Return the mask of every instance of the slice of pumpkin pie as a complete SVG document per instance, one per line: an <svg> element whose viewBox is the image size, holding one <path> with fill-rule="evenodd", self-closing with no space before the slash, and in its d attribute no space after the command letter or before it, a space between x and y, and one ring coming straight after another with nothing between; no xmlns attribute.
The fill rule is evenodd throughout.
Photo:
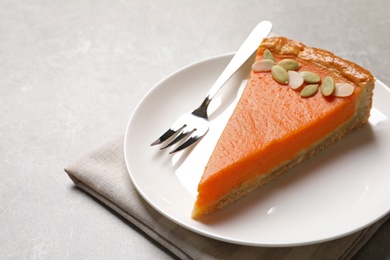
<svg viewBox="0 0 390 260"><path fill-rule="evenodd" d="M353 130L367 123L372 103L374 79L370 72L354 63L343 59L326 50L308 47L299 42L280 37L264 39L258 49L249 79L242 95L233 113L220 137L208 162L198 187L198 194L191 217L196 219L226 206L276 178L297 164L330 146Z"/></svg>

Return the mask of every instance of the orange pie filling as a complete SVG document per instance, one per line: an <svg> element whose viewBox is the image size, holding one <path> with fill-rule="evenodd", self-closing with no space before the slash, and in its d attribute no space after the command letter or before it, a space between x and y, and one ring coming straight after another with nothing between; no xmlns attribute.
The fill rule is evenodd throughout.
<svg viewBox="0 0 390 260"><path fill-rule="evenodd" d="M315 55L310 51L314 49L304 50L304 46L299 43L282 38L278 38L287 42L267 45L267 40L259 47L256 60L262 59L264 50L270 47L274 54L275 62L288 58L293 59L301 64L297 71L311 71L323 78L327 76L333 77L336 82L348 83L354 86L354 91L351 96L341 98L333 96L326 97L319 91L311 97L304 98L300 96L300 91L308 84L304 83L299 89L292 89L287 85L276 82L270 72L251 72L247 85L237 106L219 140L210 158L198 187L198 195L192 217L196 218L231 203L231 199L235 200L262 185L253 184L257 181L261 183L268 173L272 172L294 160L298 163L302 160L306 152L315 147L327 138L336 130L343 127L356 116L358 98L363 90L361 86L365 78L359 78L359 71L344 74L345 70L340 68L345 63L325 60L320 59L333 57L327 51L324 56L318 55L323 50L315 49ZM292 44L291 50L283 51L277 50L278 46L288 46ZM246 193L237 197L234 193ZM335 66L329 68L329 63Z"/></svg>

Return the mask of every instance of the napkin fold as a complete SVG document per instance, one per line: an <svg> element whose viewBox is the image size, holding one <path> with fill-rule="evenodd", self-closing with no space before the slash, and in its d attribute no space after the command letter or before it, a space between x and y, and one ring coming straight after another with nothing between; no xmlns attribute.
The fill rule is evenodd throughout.
<svg viewBox="0 0 390 260"><path fill-rule="evenodd" d="M180 259L303 259L350 259L361 249L382 224L388 219L389 215L383 218L374 224L362 230L347 236L334 240L322 243L304 246L275 248L244 246L223 242L199 235L180 226L169 220L154 209L140 196L131 181L125 164L123 150L123 136L113 140L102 147L80 159L64 169L76 186L90 194L122 216L164 247Z"/></svg>

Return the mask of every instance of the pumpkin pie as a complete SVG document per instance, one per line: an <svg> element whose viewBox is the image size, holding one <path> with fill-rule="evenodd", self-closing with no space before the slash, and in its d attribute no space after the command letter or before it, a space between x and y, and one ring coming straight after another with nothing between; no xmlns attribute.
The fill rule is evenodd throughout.
<svg viewBox="0 0 390 260"><path fill-rule="evenodd" d="M198 194L191 217L196 219L227 206L260 187L264 186L296 165L330 146L353 130L367 123L372 103L374 84L374 78L369 71L352 62L343 59L326 50L308 47L300 42L281 37L263 39L258 49L253 67L246 86L238 103L218 141L206 166L198 188ZM307 74L316 75L317 79L306 79ZM351 90L346 95L342 89L346 86Z"/></svg>

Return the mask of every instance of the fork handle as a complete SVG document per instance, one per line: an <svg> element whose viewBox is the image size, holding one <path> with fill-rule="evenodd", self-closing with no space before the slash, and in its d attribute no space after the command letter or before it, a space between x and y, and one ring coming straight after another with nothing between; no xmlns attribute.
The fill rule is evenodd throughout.
<svg viewBox="0 0 390 260"><path fill-rule="evenodd" d="M213 85L209 91L207 96L203 102L201 106L205 106L207 108L208 105L222 87L232 76L251 56L257 49L261 41L268 36L272 28L272 23L268 21L262 21L256 26L240 47L232 59L219 77Z"/></svg>

